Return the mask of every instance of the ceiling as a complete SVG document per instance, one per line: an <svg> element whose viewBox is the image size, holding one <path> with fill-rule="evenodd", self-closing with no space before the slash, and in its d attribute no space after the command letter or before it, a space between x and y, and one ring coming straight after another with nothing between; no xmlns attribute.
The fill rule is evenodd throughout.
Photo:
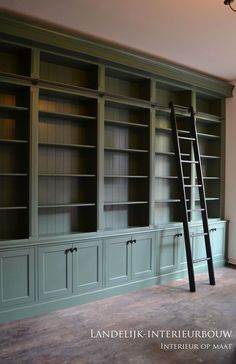
<svg viewBox="0 0 236 364"><path fill-rule="evenodd" d="M0 0L0 10L4 10L30 18L61 26L64 28L105 40L164 59L228 80L236 80L236 14L223 4L223 0L186 0L176 1L154 0L36 0Z"/></svg>

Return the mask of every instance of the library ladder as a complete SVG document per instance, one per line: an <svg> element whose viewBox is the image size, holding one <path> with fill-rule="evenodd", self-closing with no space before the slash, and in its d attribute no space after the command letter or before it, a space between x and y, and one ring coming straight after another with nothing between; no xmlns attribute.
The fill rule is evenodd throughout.
<svg viewBox="0 0 236 364"><path fill-rule="evenodd" d="M188 271L190 292L195 292L196 289L193 264L198 262L207 261L208 267L209 281L211 285L215 285L213 262L211 248L207 209L205 195L202 172L200 153L197 133L195 113L194 112L193 107L188 108L176 105L172 102L170 102L170 116L175 154L180 196L185 245ZM206 257L194 260L192 255L191 238L199 236L204 237L206 253ZM189 217L191 213L196 211L200 211L201 215L203 231L202 232L190 235L189 226ZM187 188L197 187L199 192L200 208L194 208L188 207L186 195ZM186 184L184 173L186 163L189 163L195 166L197 181L192 184ZM189 131L178 129L178 121L179 117L176 116L177 110L179 115L182 115L188 123ZM184 153L181 152L181 148L185 142L189 143L190 152L189 154L191 157L191 149L193 151L194 158L189 159L185 159Z"/></svg>

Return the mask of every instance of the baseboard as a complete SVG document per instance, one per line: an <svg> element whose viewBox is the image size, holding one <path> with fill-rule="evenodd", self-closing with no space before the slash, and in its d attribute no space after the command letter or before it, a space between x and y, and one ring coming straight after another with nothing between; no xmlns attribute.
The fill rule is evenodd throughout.
<svg viewBox="0 0 236 364"><path fill-rule="evenodd" d="M234 259L228 258L228 259L227 263L232 265L236 265L236 259Z"/></svg>

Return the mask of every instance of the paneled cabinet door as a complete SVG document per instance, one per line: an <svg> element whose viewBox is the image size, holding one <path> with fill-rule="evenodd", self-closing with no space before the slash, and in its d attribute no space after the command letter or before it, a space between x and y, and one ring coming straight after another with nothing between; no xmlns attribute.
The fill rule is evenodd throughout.
<svg viewBox="0 0 236 364"><path fill-rule="evenodd" d="M156 261L157 267L157 275L167 274L173 272L177 269L178 262L180 259L178 259L179 255L181 256L181 264L185 264L184 251L184 246L182 243L182 239L181 232L176 229L170 229L168 230L163 230L157 233L157 263ZM179 252L180 249L180 254Z"/></svg>
<svg viewBox="0 0 236 364"><path fill-rule="evenodd" d="M154 275L154 244L155 238L154 234L142 234L144 235L137 234L133 234L132 237L132 279L141 279L150 277Z"/></svg>
<svg viewBox="0 0 236 364"><path fill-rule="evenodd" d="M112 238L105 241L106 247L106 286L113 286L128 283L131 279L131 236L122 236L117 238Z"/></svg>
<svg viewBox="0 0 236 364"><path fill-rule="evenodd" d="M102 241L93 241L91 242L87 242L75 244L73 246L73 289L74 293L82 293L102 288Z"/></svg>
<svg viewBox="0 0 236 364"><path fill-rule="evenodd" d="M7 306L25 304L29 303L34 301L35 297L34 286L34 248L24 249L9 250L0 252L0 306Z"/></svg>
<svg viewBox="0 0 236 364"><path fill-rule="evenodd" d="M216 261L221 261L225 259L225 233L226 229L225 227L225 223L221 223L221 224L210 225L210 230L211 244L212 248L213 262Z"/></svg>
<svg viewBox="0 0 236 364"><path fill-rule="evenodd" d="M72 244L60 244L62 245L40 247L38 250L39 283L39 300L44 300L64 297L68 296L72 294Z"/></svg>

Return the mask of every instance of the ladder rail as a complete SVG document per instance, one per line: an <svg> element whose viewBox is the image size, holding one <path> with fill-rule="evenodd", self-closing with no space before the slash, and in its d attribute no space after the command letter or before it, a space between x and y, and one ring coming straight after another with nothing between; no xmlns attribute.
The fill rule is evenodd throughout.
<svg viewBox="0 0 236 364"><path fill-rule="evenodd" d="M203 180L202 166L201 165L199 145L197 141L196 143L193 143L193 147L195 159L200 162L196 165L197 177L197 183L202 185L202 188L199 188L200 205L202 210L201 212L203 225L203 229L206 234L205 236L204 234L206 252L207 258L210 258L207 260L208 266L210 284L215 286L215 281L213 264L212 255L209 226L208 221L208 216L206 200L205 195L205 188ZM192 133L193 137L198 141L196 122L196 117L192 105L190 108L191 117L192 121L191 125Z"/></svg>
<svg viewBox="0 0 236 364"><path fill-rule="evenodd" d="M195 287L195 282L192 256L190 235L188 223L188 214L187 209L186 194L184 186L184 179L183 168L181 160L181 154L180 145L178 137L177 124L174 105L171 101L170 106L171 112L170 116L172 129L173 140L177 163L177 172L179 184L181 207L183 223L184 234L185 242L185 246L187 259L188 271L190 290L191 292L195 292L196 288Z"/></svg>

